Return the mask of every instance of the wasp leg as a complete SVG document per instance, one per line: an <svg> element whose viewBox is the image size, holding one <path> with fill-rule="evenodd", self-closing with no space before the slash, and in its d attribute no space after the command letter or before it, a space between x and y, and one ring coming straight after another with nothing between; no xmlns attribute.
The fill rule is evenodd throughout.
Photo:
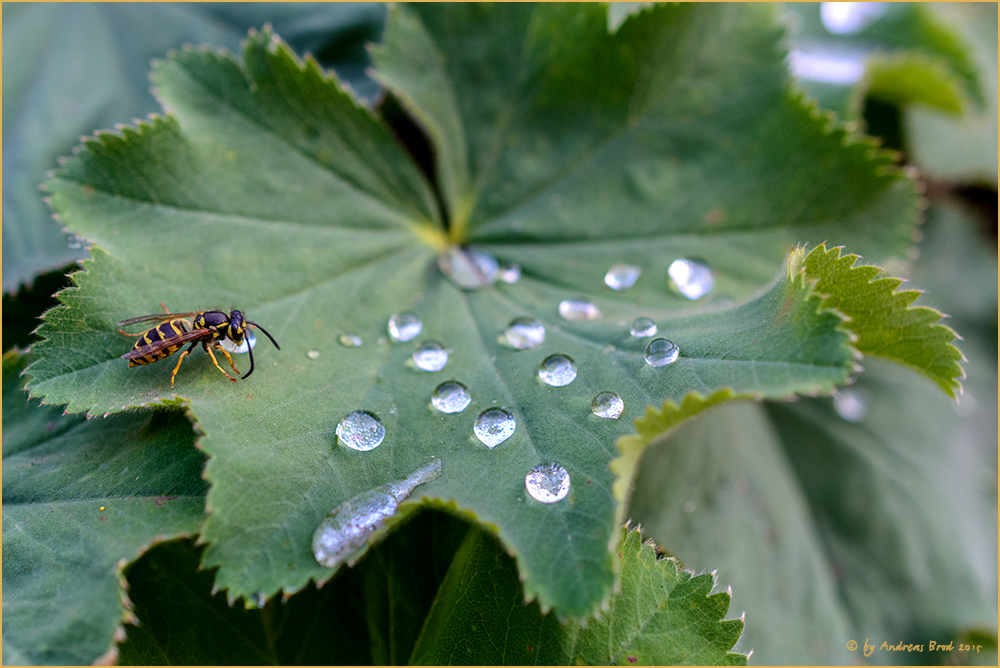
<svg viewBox="0 0 1000 668"><path fill-rule="evenodd" d="M231 366L233 370L237 375L241 373L239 371L235 366L234 362L230 354L223 348L217 343L212 347L214 347L224 354Z"/></svg>
<svg viewBox="0 0 1000 668"><path fill-rule="evenodd" d="M126 332L120 328L118 328L118 332L123 335L131 337L138 337L142 336L147 332L142 332L135 334L130 333Z"/></svg>
<svg viewBox="0 0 1000 668"><path fill-rule="evenodd" d="M173 390L174 384L174 380L183 360L194 348L197 344L197 341L194 341L188 349L182 352L178 361L171 375L171 387Z"/></svg>
<svg viewBox="0 0 1000 668"><path fill-rule="evenodd" d="M211 348L217 348L226 354L227 358L230 356L216 343L210 347L207 343L203 343L203 348L209 355L215 367L234 383L237 380L228 375L218 363L216 358Z"/></svg>

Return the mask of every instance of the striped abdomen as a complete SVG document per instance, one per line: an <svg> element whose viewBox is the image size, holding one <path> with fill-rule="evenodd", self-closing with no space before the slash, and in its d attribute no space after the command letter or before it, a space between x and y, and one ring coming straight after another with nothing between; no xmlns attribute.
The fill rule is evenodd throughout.
<svg viewBox="0 0 1000 668"><path fill-rule="evenodd" d="M182 319L175 319L163 323L147 331L140 336L133 347L133 351L152 346L162 346L162 342L169 341L188 331L186 321ZM184 343L166 345L162 348L130 360L129 367L149 364L165 358L177 352Z"/></svg>

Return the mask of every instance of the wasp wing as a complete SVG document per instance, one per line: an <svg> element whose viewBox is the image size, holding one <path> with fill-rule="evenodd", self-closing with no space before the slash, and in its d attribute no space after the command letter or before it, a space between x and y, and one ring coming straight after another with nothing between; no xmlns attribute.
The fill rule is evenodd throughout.
<svg viewBox="0 0 1000 668"><path fill-rule="evenodd" d="M168 313L154 314L127 319L120 322L116 323L116 327L122 327L143 322L150 322L155 321L164 322L169 320L196 316L199 312L187 312L185 313Z"/></svg>
<svg viewBox="0 0 1000 668"><path fill-rule="evenodd" d="M179 346L189 342L197 340L213 333L209 328L200 328L182 334L157 341L149 345L139 345L120 357L123 359L131 360L155 354L171 346Z"/></svg>

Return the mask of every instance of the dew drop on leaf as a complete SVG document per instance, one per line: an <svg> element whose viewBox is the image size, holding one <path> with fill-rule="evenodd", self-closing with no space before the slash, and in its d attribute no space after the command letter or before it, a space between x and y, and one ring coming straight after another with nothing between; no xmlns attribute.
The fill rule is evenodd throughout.
<svg viewBox="0 0 1000 668"><path fill-rule="evenodd" d="M471 397L466 387L460 383L453 381L448 381L438 386L433 393L431 400L432 406L436 409L441 412L450 414L462 412L471 402Z"/></svg>
<svg viewBox="0 0 1000 668"><path fill-rule="evenodd" d="M554 503L563 499L568 495L571 483L569 474L565 468L555 463L539 464L532 468L525 478L525 486L528 493L533 499L543 503Z"/></svg>
<svg viewBox="0 0 1000 668"><path fill-rule="evenodd" d="M516 421L512 414L501 408L491 408L484 411L476 418L473 430L476 437L484 444L491 449L510 438L516 430Z"/></svg>
<svg viewBox="0 0 1000 668"><path fill-rule="evenodd" d="M394 515L400 502L406 499L418 485L432 481L442 474L442 465L439 459L434 460L418 468L406 477L362 493L342 503L325 517L314 532L312 543L312 549L317 562L323 566L333 568L342 563L363 546L384 524L385 520Z"/></svg>
<svg viewBox="0 0 1000 668"><path fill-rule="evenodd" d="M368 451L373 449L382 443L385 435L385 429L378 417L367 411L355 411L350 413L341 420L336 429L336 434L340 443L355 450Z"/></svg>
<svg viewBox="0 0 1000 668"><path fill-rule="evenodd" d="M407 311L402 313L394 314L388 319L387 328L388 332L393 341L400 342L407 342L418 336L422 329L422 320L415 313Z"/></svg>
<svg viewBox="0 0 1000 668"><path fill-rule="evenodd" d="M311 350L307 352L307 357L314 360L319 358L321 353L317 350Z"/></svg>
<svg viewBox="0 0 1000 668"><path fill-rule="evenodd" d="M601 313L598 307L594 303L583 300L563 300L559 305L558 309L561 317L569 321L585 321L594 320L600 317Z"/></svg>
<svg viewBox="0 0 1000 668"><path fill-rule="evenodd" d="M861 393L850 389L846 389L840 391L834 395L833 400L834 407L840 417L847 421L852 423L861 421L865 416L867 412L867 403Z"/></svg>
<svg viewBox="0 0 1000 668"><path fill-rule="evenodd" d="M660 367L669 365L675 362L679 356L679 348L675 343L663 338L659 338L652 341L646 348L644 357L646 362L653 367Z"/></svg>
<svg viewBox="0 0 1000 668"><path fill-rule="evenodd" d="M710 292L715 284L715 278L709 265L703 261L691 258L674 260L668 268L671 287L685 297L691 300L697 300Z"/></svg>
<svg viewBox="0 0 1000 668"><path fill-rule="evenodd" d="M633 286L641 274L641 268L637 266L624 264L614 264L607 272L604 278L605 284L610 288L617 291L625 290Z"/></svg>
<svg viewBox="0 0 1000 668"><path fill-rule="evenodd" d="M455 285L466 290L475 290L493 285L497 281L499 270L499 264L495 257L483 251L453 246L440 255L438 259L439 268Z"/></svg>
<svg viewBox="0 0 1000 668"><path fill-rule="evenodd" d="M363 346L363 341L359 335L351 333L344 333L339 336L338 340L341 345L350 348Z"/></svg>
<svg viewBox="0 0 1000 668"><path fill-rule="evenodd" d="M513 284L518 282L521 276L521 267L517 264L512 263L501 266L498 272L498 278L505 283L509 284Z"/></svg>
<svg viewBox="0 0 1000 668"><path fill-rule="evenodd" d="M644 338L654 336L658 331L658 327L650 318L644 317L639 317L632 322L630 329L630 333L633 337L640 338Z"/></svg>
<svg viewBox="0 0 1000 668"><path fill-rule="evenodd" d="M575 364L572 359L563 355L558 354L547 357L541 364L538 371L538 376L545 384L556 387L560 387L565 386L573 382L577 376L577 369Z"/></svg>
<svg viewBox="0 0 1000 668"><path fill-rule="evenodd" d="M419 369L429 372L436 372L441 370L448 362L449 354L440 343L433 341L429 341L422 344L413 352L412 357L413 362Z"/></svg>
<svg viewBox="0 0 1000 668"><path fill-rule="evenodd" d="M505 338L508 344L519 350L524 350L536 347L544 342L546 332L544 326L536 319L526 317L523 317L512 320L505 331Z"/></svg>
<svg viewBox="0 0 1000 668"><path fill-rule="evenodd" d="M624 402L619 396L611 392L602 392L595 397L592 402L592 411L596 416L604 418L616 419L620 417L624 409Z"/></svg>
<svg viewBox="0 0 1000 668"><path fill-rule="evenodd" d="M254 347L256 344L256 337L252 330L247 330L244 340L241 344L237 345L234 342L227 338L220 340L219 343L222 348L231 354L243 354L248 352L250 347Z"/></svg>

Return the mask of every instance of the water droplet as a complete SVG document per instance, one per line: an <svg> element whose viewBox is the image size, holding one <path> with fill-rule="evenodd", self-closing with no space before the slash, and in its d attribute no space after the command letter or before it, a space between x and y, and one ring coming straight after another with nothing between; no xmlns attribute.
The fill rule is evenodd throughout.
<svg viewBox="0 0 1000 668"><path fill-rule="evenodd" d="M76 250L83 247L83 240L76 234L71 232L67 232L65 237L65 241L68 248Z"/></svg>
<svg viewBox="0 0 1000 668"><path fill-rule="evenodd" d="M547 385L558 387L565 386L573 382L577 375L577 369L575 364L571 358L563 355L556 354L548 357L541 363L538 373L539 378Z"/></svg>
<svg viewBox="0 0 1000 668"><path fill-rule="evenodd" d="M491 286L498 279L499 264L495 257L480 250L452 246L439 256L438 260L439 268L447 276L460 288L468 290L473 290Z"/></svg>
<svg viewBox="0 0 1000 668"><path fill-rule="evenodd" d="M513 284L518 282L521 276L521 267L517 264L511 263L500 267L498 274L498 278L502 281L509 284Z"/></svg>
<svg viewBox="0 0 1000 668"><path fill-rule="evenodd" d="M867 412L867 403L861 393L857 391L849 389L845 389L834 395L833 400L834 407L838 414L845 420L852 423L861 421L865 416Z"/></svg>
<svg viewBox="0 0 1000 668"><path fill-rule="evenodd" d="M839 35L859 32L886 13L886 3L882 2L822 2L820 8L821 20L824 26L830 33Z"/></svg>
<svg viewBox="0 0 1000 668"><path fill-rule="evenodd" d="M341 444L359 451L369 451L381 444L385 435L385 428L379 419L373 414L367 411L356 411L350 413L341 420L336 429L336 433Z"/></svg>
<svg viewBox="0 0 1000 668"><path fill-rule="evenodd" d="M406 499L418 485L432 481L441 475L443 470L440 460L436 459L422 466L406 477L362 493L344 502L327 515L319 525L313 535L312 547L315 558L322 566L333 568L341 564L361 548L384 524L386 519L394 515L400 502Z"/></svg>
<svg viewBox="0 0 1000 668"><path fill-rule="evenodd" d="M691 300L697 300L710 292L716 283L711 268L703 261L691 258L686 258L673 261L667 270L671 280L671 286L679 293Z"/></svg>
<svg viewBox="0 0 1000 668"><path fill-rule="evenodd" d="M432 395L431 402L434 408L444 413L452 414L462 412L471 402L471 398L465 386L455 381L448 381L438 386Z"/></svg>
<svg viewBox="0 0 1000 668"><path fill-rule="evenodd" d="M607 272L604 279L605 284L612 289L618 291L625 290L633 286L641 274L641 268L637 266L624 264L615 264Z"/></svg>
<svg viewBox="0 0 1000 668"><path fill-rule="evenodd" d="M419 369L429 372L436 372L441 370L447 363L449 354L440 343L433 341L429 341L422 344L413 352L412 357L413 362Z"/></svg>
<svg viewBox="0 0 1000 668"><path fill-rule="evenodd" d="M388 332L393 340L397 342L406 342L411 340L418 336L422 329L422 321L419 316L412 312L401 312L403 313L393 314L389 319L387 325Z"/></svg>
<svg viewBox="0 0 1000 668"><path fill-rule="evenodd" d="M476 418L473 429L474 433L479 440L491 449L510 438L516 429L516 421L512 414L501 408L491 408L484 411Z"/></svg>
<svg viewBox="0 0 1000 668"><path fill-rule="evenodd" d="M633 321L630 328L630 333L633 337L640 338L644 338L654 336L658 331L658 327L650 318L640 317Z"/></svg>
<svg viewBox="0 0 1000 668"><path fill-rule="evenodd" d="M247 329L242 344L236 345L231 339L225 338L218 342L222 348L231 354L244 354L248 352L250 347L256 346L256 337L252 330Z"/></svg>
<svg viewBox="0 0 1000 668"><path fill-rule="evenodd" d="M311 350L307 352L307 356L311 359L318 359L321 353L317 350Z"/></svg>
<svg viewBox="0 0 1000 668"><path fill-rule="evenodd" d="M563 300L559 305L558 309L561 317L569 321L585 321L597 319L601 316L600 310L594 303L583 300Z"/></svg>
<svg viewBox="0 0 1000 668"><path fill-rule="evenodd" d="M666 339L660 338L650 342L645 351L645 360L651 366L656 367L660 367L672 364L679 358L679 349L676 344Z"/></svg>
<svg viewBox="0 0 1000 668"><path fill-rule="evenodd" d="M596 416L604 418L616 419L620 417L624 409L624 402L619 396L611 392L602 392L595 397L592 402L592 411Z"/></svg>
<svg viewBox="0 0 1000 668"><path fill-rule="evenodd" d="M534 499L543 503L554 503L563 499L568 495L571 483L569 474L565 468L555 463L539 464L532 468L525 478L525 486L529 495Z"/></svg>
<svg viewBox="0 0 1000 668"><path fill-rule="evenodd" d="M526 317L522 317L512 320L505 331L505 337L508 344L513 347L519 350L524 350L536 347L544 342L546 332L544 326L536 319Z"/></svg>
<svg viewBox="0 0 1000 668"><path fill-rule="evenodd" d="M343 333L338 338L340 344L345 347L359 347L363 345L363 341L359 335L351 333Z"/></svg>

